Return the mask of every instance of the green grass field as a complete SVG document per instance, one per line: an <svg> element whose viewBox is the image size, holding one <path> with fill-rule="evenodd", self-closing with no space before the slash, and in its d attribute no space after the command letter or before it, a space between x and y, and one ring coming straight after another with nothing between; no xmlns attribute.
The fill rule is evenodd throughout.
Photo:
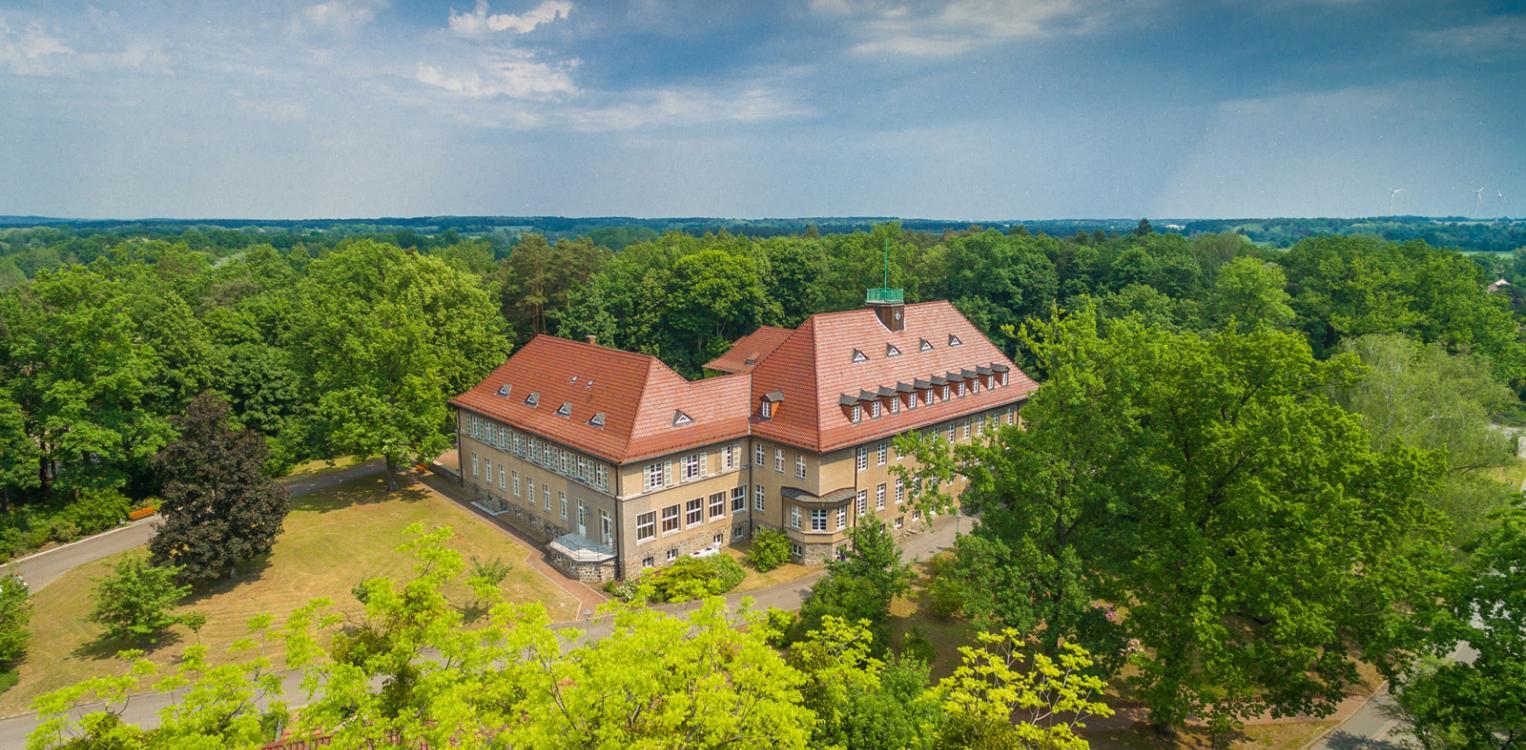
<svg viewBox="0 0 1526 750"><path fill-rule="evenodd" d="M279 620L312 598L327 597L346 613L359 613L362 609L349 593L354 584L372 575L405 578L411 574L411 557L395 549L406 540L404 531L410 524L449 525L456 533L451 545L466 556L501 557L515 566L501 587L509 601L542 603L555 621L573 619L579 609L574 599L527 563L531 548L420 484L387 494L379 477L347 483L336 489L297 498L269 559L210 591L194 594L182 607L206 615L208 621L197 636L177 626L166 641L150 651L149 658L168 663L198 638L216 654L247 633L246 624L255 614L272 613ZM117 645L98 643L100 627L84 620L92 606L93 579L104 576L121 555L74 569L33 596L32 639L27 659L18 667L19 684L0 695L0 717L25 712L34 696L86 678L119 672L123 665L112 657ZM464 585L451 595L454 601L466 600Z"/></svg>

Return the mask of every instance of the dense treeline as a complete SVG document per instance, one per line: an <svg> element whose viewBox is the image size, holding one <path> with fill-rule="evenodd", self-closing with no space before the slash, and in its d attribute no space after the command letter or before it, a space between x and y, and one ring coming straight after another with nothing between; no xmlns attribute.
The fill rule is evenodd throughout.
<svg viewBox="0 0 1526 750"><path fill-rule="evenodd" d="M1173 332L1262 323L1303 333L1317 357L1328 357L1349 337L1388 332L1482 358L1497 381L1521 390L1526 368L1511 301L1526 284L1526 256L1467 256L1417 243L1394 244L1366 237L1318 237L1284 251L1261 249L1235 234L1158 234L1142 221L1136 231L1056 236L977 229L934 235L883 223L869 232L765 237L670 233L611 251L589 237L551 241L534 234L489 240L400 230L349 238L313 231L185 229L174 242L153 236L43 228L8 230L4 238L14 283L0 299L0 555L110 526L133 501L156 495L162 483L151 458L176 435L173 421L201 391L215 391L229 403L236 426L253 428L270 444L269 471L340 454L384 455L393 465L432 455L448 446L446 399L486 373L515 345L540 332L597 337L605 344L652 353L691 377L739 336L763 324L795 326L812 313L860 306L865 288L881 285L888 251L890 285L905 288L908 300L949 299L999 343L1024 360L1031 357L1008 332L1026 320L1091 303L1109 318L1129 314ZM1499 275L1524 282L1490 294L1485 285Z"/></svg>

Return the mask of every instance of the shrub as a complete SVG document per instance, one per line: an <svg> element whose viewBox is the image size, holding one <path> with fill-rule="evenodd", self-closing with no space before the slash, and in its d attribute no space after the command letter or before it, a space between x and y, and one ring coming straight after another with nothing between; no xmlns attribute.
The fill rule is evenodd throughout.
<svg viewBox="0 0 1526 750"><path fill-rule="evenodd" d="M88 619L104 626L106 637L113 639L151 639L181 619L170 613L170 609L190 591L190 587L174 583L179 571L175 566L160 567L151 565L142 557L133 557L116 564L114 575L98 580L95 593L96 605Z"/></svg>
<svg viewBox="0 0 1526 750"><path fill-rule="evenodd" d="M85 490L77 500L65 507L61 515L74 525L79 535L89 535L101 532L115 527L125 519L130 511L132 503L125 495L114 489Z"/></svg>
<svg viewBox="0 0 1526 750"><path fill-rule="evenodd" d="M28 626L31 612L28 589L22 580L13 574L0 577L0 670L9 665L19 662L25 655L30 632Z"/></svg>
<svg viewBox="0 0 1526 750"><path fill-rule="evenodd" d="M640 576L606 584L605 590L623 601L643 600L655 602L682 602L722 594L736 587L745 577L745 572L737 562L728 555L718 554L704 558L683 557L664 568L644 573Z"/></svg>
<svg viewBox="0 0 1526 750"><path fill-rule="evenodd" d="M766 618L763 626L766 630L765 641L774 648L784 648L790 645L800 617L796 612L775 607L769 607L766 612Z"/></svg>
<svg viewBox="0 0 1526 750"><path fill-rule="evenodd" d="M790 544L788 536L778 529L763 528L755 534L747 555L747 561L758 571L767 572L785 564L790 559Z"/></svg>
<svg viewBox="0 0 1526 750"><path fill-rule="evenodd" d="M935 656L935 650L931 642L918 626L913 626L903 635L899 652L901 659L913 659L927 665L933 664Z"/></svg>
<svg viewBox="0 0 1526 750"><path fill-rule="evenodd" d="M965 584L959 576L957 558L950 554L934 556L929 562L929 578L926 588L926 593L932 613L940 618L949 619L959 616L963 609Z"/></svg>

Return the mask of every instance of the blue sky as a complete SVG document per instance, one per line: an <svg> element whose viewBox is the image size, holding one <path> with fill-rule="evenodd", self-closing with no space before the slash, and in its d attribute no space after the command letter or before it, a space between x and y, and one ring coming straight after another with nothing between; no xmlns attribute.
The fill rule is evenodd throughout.
<svg viewBox="0 0 1526 750"><path fill-rule="evenodd" d="M91 3L0 0L0 213L98 217L218 217L286 218L441 214L707 216L892 215L957 219L1089 217L1356 216L1388 213L1526 215L1526 3L1383 0L955 0L945 3L815 0L603 3L584 0L369 0Z"/></svg>

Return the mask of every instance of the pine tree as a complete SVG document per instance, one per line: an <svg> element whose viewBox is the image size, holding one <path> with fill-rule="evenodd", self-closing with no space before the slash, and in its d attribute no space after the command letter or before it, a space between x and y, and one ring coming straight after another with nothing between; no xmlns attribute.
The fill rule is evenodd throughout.
<svg viewBox="0 0 1526 750"><path fill-rule="evenodd" d="M227 424L228 405L220 396L209 392L194 398L179 421L180 437L166 446L156 458L156 466L166 477L161 508L163 523L149 544L154 564L180 566L182 581L206 582L230 575L238 564L269 552L289 509L289 494L261 472L267 452L263 437L250 430L235 430Z"/></svg>

